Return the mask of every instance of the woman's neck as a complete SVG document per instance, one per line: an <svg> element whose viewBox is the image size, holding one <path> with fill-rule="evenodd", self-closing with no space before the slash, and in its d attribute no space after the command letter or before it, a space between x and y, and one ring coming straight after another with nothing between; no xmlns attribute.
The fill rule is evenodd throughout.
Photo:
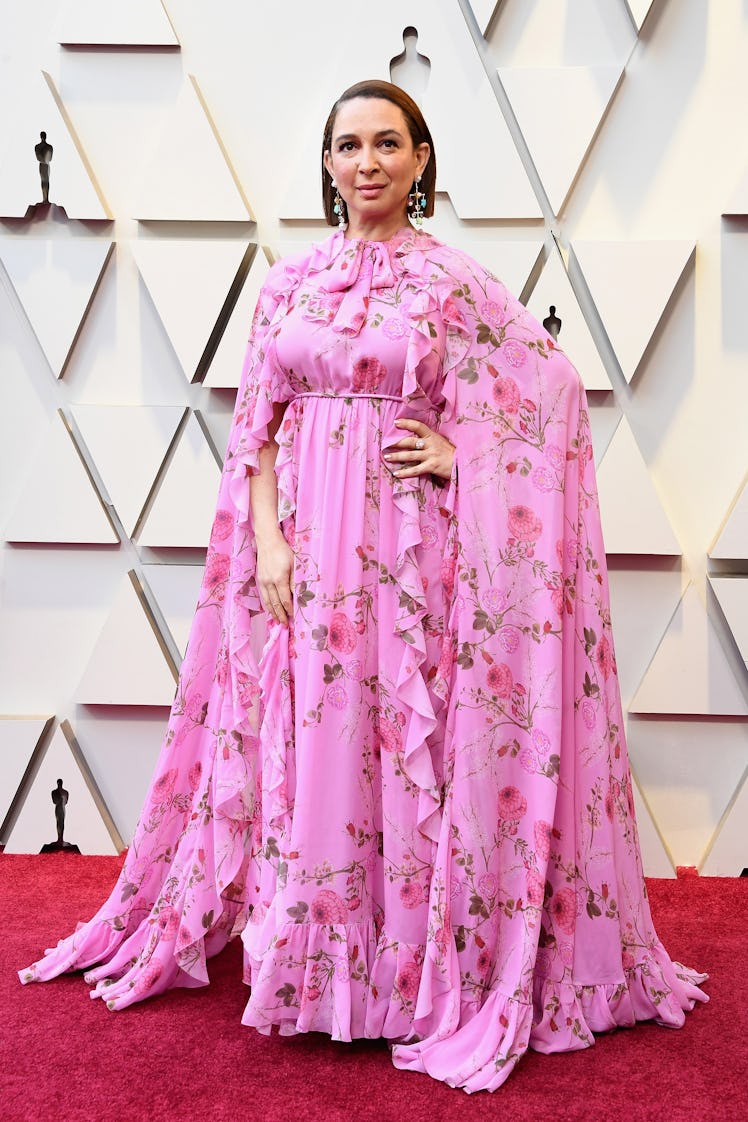
<svg viewBox="0 0 748 1122"><path fill-rule="evenodd" d="M349 224L345 234L346 239L351 239L381 242L389 241L402 230L412 230L406 214L395 218L382 221L373 220L367 223L358 222Z"/></svg>

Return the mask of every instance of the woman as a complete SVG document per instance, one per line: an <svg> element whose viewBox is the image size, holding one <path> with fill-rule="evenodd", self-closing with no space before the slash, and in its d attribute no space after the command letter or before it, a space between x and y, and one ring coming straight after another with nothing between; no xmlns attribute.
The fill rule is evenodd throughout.
<svg viewBox="0 0 748 1122"><path fill-rule="evenodd" d="M645 896L617 681L584 394L577 375L550 337L496 279L470 259L410 226L433 211L436 154L418 107L397 87L372 80L348 89L333 107L323 139L323 196L327 221L340 227L326 242L273 267L258 304L228 450L201 596L159 766L117 888L94 918L21 975L25 982L100 963L85 976L114 1010L173 986L206 983L205 959L241 931L251 995L243 1020L265 1033L321 1030L338 1039L383 1036L394 1042L394 1062L472 1091L499 1087L528 1046L546 1052L588 1047L596 1032L650 1018L680 1026L704 977L671 962L654 933ZM254 657L263 608L268 634L259 660Z"/></svg>

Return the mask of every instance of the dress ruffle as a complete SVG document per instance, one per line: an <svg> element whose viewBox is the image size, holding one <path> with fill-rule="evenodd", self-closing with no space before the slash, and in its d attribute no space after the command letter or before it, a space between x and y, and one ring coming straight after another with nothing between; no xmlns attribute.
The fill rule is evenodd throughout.
<svg viewBox="0 0 748 1122"><path fill-rule="evenodd" d="M319 1030L342 1042L360 1038L404 1039L411 1031L413 1011L423 959L423 946L396 941L371 920L353 924L277 923L270 912L263 919L254 916L242 935L247 953L247 980L252 993L241 1022L267 1035L276 1024L282 1036Z"/></svg>
<svg viewBox="0 0 748 1122"><path fill-rule="evenodd" d="M524 1002L493 988L478 1011L474 1012L458 1026L421 1042L397 1045L392 1052L396 1068L424 1073L468 1092L495 1091L503 1084L528 1048L546 1054L584 1049L595 1045L595 1034L635 1025L639 1021L653 1020L669 1027L682 1027L686 1012L707 999L698 986L706 977L671 961L660 944L656 944L637 966L624 972L624 980L615 984L582 985L535 978L533 1003ZM459 972L451 983L459 990Z"/></svg>

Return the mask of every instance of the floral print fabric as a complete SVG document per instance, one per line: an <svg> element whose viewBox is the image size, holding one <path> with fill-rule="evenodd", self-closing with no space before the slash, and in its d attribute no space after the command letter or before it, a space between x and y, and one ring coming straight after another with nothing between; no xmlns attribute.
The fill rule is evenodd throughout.
<svg viewBox="0 0 748 1122"><path fill-rule="evenodd" d="M117 888L95 917L20 975L28 982L80 967L112 1009L176 986L206 983L206 958L241 931L250 995L243 1022L265 1032L323 1031L338 1039L385 1036L394 1042L393 1062L471 1090L498 1088L528 1046L548 1052L588 1047L595 1032L649 1018L680 1026L705 977L671 962L652 927L642 874L619 695L585 396L576 372L550 338L498 281L465 255L406 229L386 244L344 239L343 233L273 268L258 305L228 448L201 595L159 765ZM285 403L276 467L281 525L295 555L293 626L264 625L256 588L248 485L276 403ZM447 435L457 447L452 480L397 479L382 456L402 435L393 421L414 416Z"/></svg>

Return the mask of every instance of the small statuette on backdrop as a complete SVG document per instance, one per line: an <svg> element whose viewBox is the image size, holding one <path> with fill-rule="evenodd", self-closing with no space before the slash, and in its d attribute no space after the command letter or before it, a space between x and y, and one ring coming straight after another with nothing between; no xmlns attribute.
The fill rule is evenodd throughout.
<svg viewBox="0 0 748 1122"><path fill-rule="evenodd" d="M557 341L562 325L562 320L556 314L556 305L549 305L549 315L543 319L543 326L555 341Z"/></svg>
<svg viewBox="0 0 748 1122"><path fill-rule="evenodd" d="M43 130L40 134L40 140L35 146L35 154L38 162L42 191L42 200L43 204L49 204L49 199L50 164L52 159L54 148L47 140L47 134Z"/></svg>
<svg viewBox="0 0 748 1122"><path fill-rule="evenodd" d="M52 853L57 852L80 853L78 846L63 839L67 805L69 798L69 792L64 788L62 779L58 779L57 784L51 793L54 808L57 834L57 838L55 842L45 844L39 853Z"/></svg>

